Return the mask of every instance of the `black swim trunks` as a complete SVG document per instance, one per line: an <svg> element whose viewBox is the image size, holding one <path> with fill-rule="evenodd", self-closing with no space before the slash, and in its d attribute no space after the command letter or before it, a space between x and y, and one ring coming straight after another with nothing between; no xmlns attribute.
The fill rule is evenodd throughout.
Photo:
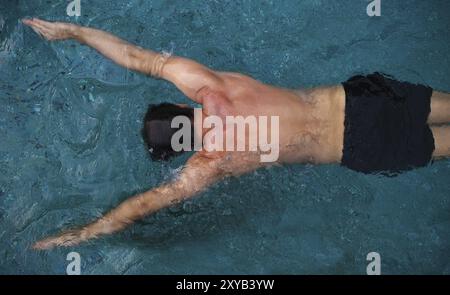
<svg viewBox="0 0 450 295"><path fill-rule="evenodd" d="M397 81L385 75L378 73L365 76L356 76L343 83L346 95L344 144L343 149L342 165L354 170L366 173L385 172L389 174L427 165L430 161L435 147L433 135L427 123L428 116L431 110L430 104L432 92L430 87Z"/></svg>

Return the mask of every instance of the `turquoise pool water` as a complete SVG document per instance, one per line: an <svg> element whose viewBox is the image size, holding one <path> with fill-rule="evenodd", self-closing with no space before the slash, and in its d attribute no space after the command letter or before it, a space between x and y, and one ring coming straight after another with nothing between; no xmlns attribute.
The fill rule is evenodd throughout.
<svg viewBox="0 0 450 295"><path fill-rule="evenodd" d="M265 82L287 87L297 87L339 83L354 74L382 71L404 80L423 83L450 93L450 56L448 52L450 19L450 1L382 1L382 17L367 17L365 0L255 1L242 0L196 1L167 0L81 1L82 15L77 18L66 16L67 1L36 1L0 0L0 274L64 274L67 266L66 256L71 250L80 253L82 274L366 274L366 254L374 251L380 253L382 274L450 274L450 160L443 160L394 178L356 173L335 165L314 166L295 165L258 171L239 179L231 179L216 185L197 198L149 217L121 233L74 248L40 252L29 250L29 246L38 239L63 229L91 221L134 193L148 189L171 177L186 158L166 164L152 162L147 155L140 134L141 123L147 104L165 101L187 103L187 99L171 85L119 68L90 49L71 42L47 43L19 22L19 18L34 16L50 20L70 21L107 30L142 46L190 57L216 69L243 72Z"/></svg>

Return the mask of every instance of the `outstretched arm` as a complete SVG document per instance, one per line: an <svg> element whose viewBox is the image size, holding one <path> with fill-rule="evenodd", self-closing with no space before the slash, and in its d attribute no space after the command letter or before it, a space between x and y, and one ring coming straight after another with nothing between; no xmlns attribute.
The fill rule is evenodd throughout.
<svg viewBox="0 0 450 295"><path fill-rule="evenodd" d="M72 39L89 46L95 49L102 54L116 63L122 66L132 70L156 77L165 79L175 84L185 95L196 101L196 93L203 87L207 86L214 90L221 86L221 81L220 76L210 69L192 60L160 53L136 46L113 35L103 31L92 28L79 26L71 23L55 22L49 22L34 18L23 20L23 23L29 26L37 33L49 41Z"/></svg>
<svg viewBox="0 0 450 295"><path fill-rule="evenodd" d="M99 236L113 233L123 229L135 221L147 215L191 197L216 181L225 176L220 168L220 159L211 159L195 154L188 162L178 178L170 182L159 187L138 195L131 197L102 217L92 223L85 226L80 229L67 231L59 235L42 240L33 245L33 249L48 249L58 246L73 246L87 240L96 238Z"/></svg>

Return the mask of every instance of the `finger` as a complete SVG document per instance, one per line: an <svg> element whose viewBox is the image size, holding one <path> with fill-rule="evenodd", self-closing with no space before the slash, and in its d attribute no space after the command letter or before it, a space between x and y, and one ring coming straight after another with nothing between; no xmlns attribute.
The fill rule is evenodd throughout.
<svg viewBox="0 0 450 295"><path fill-rule="evenodd" d="M45 250L45 249L42 244L38 243L35 243L32 247L33 250Z"/></svg>
<svg viewBox="0 0 450 295"><path fill-rule="evenodd" d="M35 28L40 30L40 31L44 29L45 28L41 25L36 23L32 23L31 22L30 27Z"/></svg>
<svg viewBox="0 0 450 295"><path fill-rule="evenodd" d="M53 37L53 35L52 31L51 31L47 29L43 29L39 31L41 32L41 34L46 38L48 39L49 38Z"/></svg>
<svg viewBox="0 0 450 295"><path fill-rule="evenodd" d="M30 24L28 25L35 25L39 24L36 22L34 18L30 19L29 19L26 21Z"/></svg>
<svg viewBox="0 0 450 295"><path fill-rule="evenodd" d="M23 19L21 20L23 24L30 26L31 26L32 22L30 19Z"/></svg>
<svg viewBox="0 0 450 295"><path fill-rule="evenodd" d="M62 242L58 244L58 246L63 247L71 247L77 245L79 242L76 240L71 239L63 241Z"/></svg>
<svg viewBox="0 0 450 295"><path fill-rule="evenodd" d="M54 246L52 242L47 240L43 240L35 243L32 247L32 249L37 250L46 250L50 249Z"/></svg>
<svg viewBox="0 0 450 295"><path fill-rule="evenodd" d="M50 28L53 27L54 24L51 22L44 21L36 18L35 20L34 18L35 23L36 23L44 27Z"/></svg>
<svg viewBox="0 0 450 295"><path fill-rule="evenodd" d="M36 32L35 33L42 37L43 37L43 36L40 30L37 28L33 26L30 28L34 29L32 30Z"/></svg>
<svg viewBox="0 0 450 295"><path fill-rule="evenodd" d="M39 23L41 23L46 22L38 18L32 18L33 21Z"/></svg>
<svg viewBox="0 0 450 295"><path fill-rule="evenodd" d="M40 36L46 39L48 39L52 38L52 31L48 29L42 27L36 26L35 27L34 25L30 27Z"/></svg>
<svg viewBox="0 0 450 295"><path fill-rule="evenodd" d="M34 26L38 26L42 27L42 26L32 20L28 19L27 20L23 20L23 23L28 26L32 27Z"/></svg>

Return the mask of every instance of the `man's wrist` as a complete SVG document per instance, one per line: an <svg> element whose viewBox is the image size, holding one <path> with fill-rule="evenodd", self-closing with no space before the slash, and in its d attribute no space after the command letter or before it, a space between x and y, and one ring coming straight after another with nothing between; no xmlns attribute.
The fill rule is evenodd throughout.
<svg viewBox="0 0 450 295"><path fill-rule="evenodd" d="M75 39L79 40L81 36L81 28L83 27L74 24L70 24L68 28L68 32L69 38Z"/></svg>

